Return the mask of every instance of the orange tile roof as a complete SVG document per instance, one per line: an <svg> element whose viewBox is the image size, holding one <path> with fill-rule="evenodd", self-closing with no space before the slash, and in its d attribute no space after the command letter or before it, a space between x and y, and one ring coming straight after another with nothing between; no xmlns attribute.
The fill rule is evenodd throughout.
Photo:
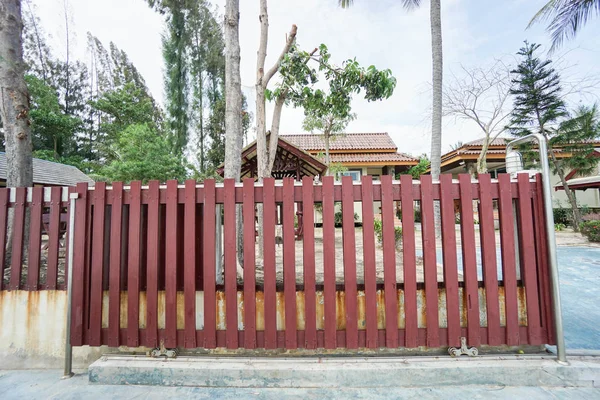
<svg viewBox="0 0 600 400"><path fill-rule="evenodd" d="M403 162L418 163L418 160L412 157L402 153L343 153L339 154L330 154L331 162L340 163L375 163L379 162L383 163L398 162Z"/></svg>
<svg viewBox="0 0 600 400"><path fill-rule="evenodd" d="M337 135L330 142L330 151L343 150L381 150L396 151L397 147L391 138L388 133L346 133ZM317 134L290 134L288 135L280 135L283 139L300 148L307 151L325 151L323 135Z"/></svg>

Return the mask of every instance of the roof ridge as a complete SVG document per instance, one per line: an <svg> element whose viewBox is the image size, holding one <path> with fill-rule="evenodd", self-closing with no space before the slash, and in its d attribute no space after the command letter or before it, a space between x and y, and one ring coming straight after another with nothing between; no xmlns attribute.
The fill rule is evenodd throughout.
<svg viewBox="0 0 600 400"><path fill-rule="evenodd" d="M341 132L334 135L388 135L389 137L389 132ZM287 133L283 134L278 135L280 136L323 136L323 134L321 133Z"/></svg>

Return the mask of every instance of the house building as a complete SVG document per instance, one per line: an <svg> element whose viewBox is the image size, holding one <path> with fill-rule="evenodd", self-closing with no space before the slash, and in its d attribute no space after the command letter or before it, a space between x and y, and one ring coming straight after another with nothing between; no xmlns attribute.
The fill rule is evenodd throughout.
<svg viewBox="0 0 600 400"><path fill-rule="evenodd" d="M85 182L91 184L95 183L92 179L77 168L73 166L58 163L40 159L33 158L33 182L35 186L74 186L78 183ZM0 152L0 187L6 187L7 171L7 161L5 152Z"/></svg>
<svg viewBox="0 0 600 400"><path fill-rule="evenodd" d="M387 174L394 175L405 172L411 167L418 164L418 159L408 155L398 152L398 148L388 133L346 133L333 136L330 141L330 163L336 163L348 169L342 174L352 176L353 180L360 181L362 176L369 175L377 179L382 175ZM319 159L324 161L325 145L322 134L290 134L288 135L280 135L281 138L302 150Z"/></svg>
<svg viewBox="0 0 600 400"><path fill-rule="evenodd" d="M457 175L461 173L475 173L477 160L482 151L483 139L479 139L471 142L466 143L454 150L443 155L441 161L441 173ZM486 154L486 160L488 171L494 179L498 174L506 172L506 145L513 139L509 138L497 138L490 145ZM579 191L575 192L577 200L580 205L595 208L600 207L600 196L598 190L591 190L589 191ZM554 191L553 196L554 206L568 207L568 200L564 191ZM559 146L553 149L556 158L560 159L572 156L569 152L564 151ZM559 175L553 174L551 180L553 186L561 186ZM591 156L600 157L600 141L593 141L597 148ZM577 177L577 170L567 171L566 180ZM598 175L600 171L595 171L590 175Z"/></svg>
<svg viewBox="0 0 600 400"><path fill-rule="evenodd" d="M330 162L346 168L342 175L351 176L354 181L360 181L363 176L371 175L375 180L379 180L380 176L386 174L394 175L405 172L411 167L418 164L418 160L408 155L398 152L398 147L387 133L346 133L337 135L330 140ZM279 136L276 156L271 174L274 178L293 177L298 180L305 176L322 176L326 173L327 167L324 163L325 155L325 145L322 134L290 134ZM243 149L242 154L241 178L257 178L257 155L256 140ZM355 212L358 222L362 222L362 209L359 203L355 203ZM375 214L380 213L381 206L380 202L374 202ZM315 223L321 223L320 211L315 210ZM216 171L223 176L223 166ZM298 207L299 219L303 211ZM340 211L339 205L335 210Z"/></svg>

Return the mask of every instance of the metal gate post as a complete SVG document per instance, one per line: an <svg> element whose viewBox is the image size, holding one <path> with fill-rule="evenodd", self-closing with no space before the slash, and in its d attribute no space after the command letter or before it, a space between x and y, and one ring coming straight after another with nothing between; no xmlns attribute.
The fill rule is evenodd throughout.
<svg viewBox="0 0 600 400"><path fill-rule="evenodd" d="M66 379L70 378L74 375L72 371L72 349L70 337L71 331L72 305L73 260L74 244L75 211L76 205L76 201L79 197L79 193L70 193L69 226L68 231L69 239L68 243L69 249L68 255L67 276L67 312L66 325L64 373L62 379Z"/></svg>
<svg viewBox="0 0 600 400"><path fill-rule="evenodd" d="M556 241L554 229L554 221L552 205L550 171L548 157L547 140L542 134L531 134L510 142L507 146L506 150L507 158L507 173L509 165L508 155L512 152L512 148L516 145L534 140L538 142L540 158L540 162L542 169L542 177L545 218L547 223L547 242L550 274L552 302L556 341L557 347L557 358L559 362L566 363L566 354L560 297L559 276L556 249Z"/></svg>

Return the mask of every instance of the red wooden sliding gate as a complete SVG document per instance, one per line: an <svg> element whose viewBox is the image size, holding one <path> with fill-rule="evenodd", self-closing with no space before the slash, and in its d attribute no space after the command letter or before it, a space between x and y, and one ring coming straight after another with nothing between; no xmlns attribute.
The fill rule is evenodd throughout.
<svg viewBox="0 0 600 400"><path fill-rule="evenodd" d="M521 174L516 182L504 175L493 181L485 174L476 181L462 174L457 181L445 174L434 184L428 175L415 182L407 175L396 181L385 175L376 183L367 175L358 183L345 176L340 184L325 176L321 185L306 177L301 184L285 178L281 184L267 178L262 185L246 179L243 184L187 181L183 187L171 180L164 187L153 181L146 187L135 181L128 188L117 182L111 188L100 182L91 190L83 183L76 188L80 198L76 200L71 341L73 345L156 346L195 348L328 348L379 348L460 346L460 338L466 336L469 346L540 344L553 342L545 225L541 181ZM264 254L261 258L255 238L257 204L264 208ZM243 221L243 269L237 267L236 236L236 208ZM300 202L304 209L304 240L295 241L295 211ZM441 239L436 239L434 211L436 201L441 209ZM218 241L223 240L223 278L217 274ZM401 218L402 246L396 246L395 229ZM362 214L362 227L355 227L355 205ZM382 230L378 236L374 220L381 214ZM222 237L219 216L222 205Z"/></svg>

